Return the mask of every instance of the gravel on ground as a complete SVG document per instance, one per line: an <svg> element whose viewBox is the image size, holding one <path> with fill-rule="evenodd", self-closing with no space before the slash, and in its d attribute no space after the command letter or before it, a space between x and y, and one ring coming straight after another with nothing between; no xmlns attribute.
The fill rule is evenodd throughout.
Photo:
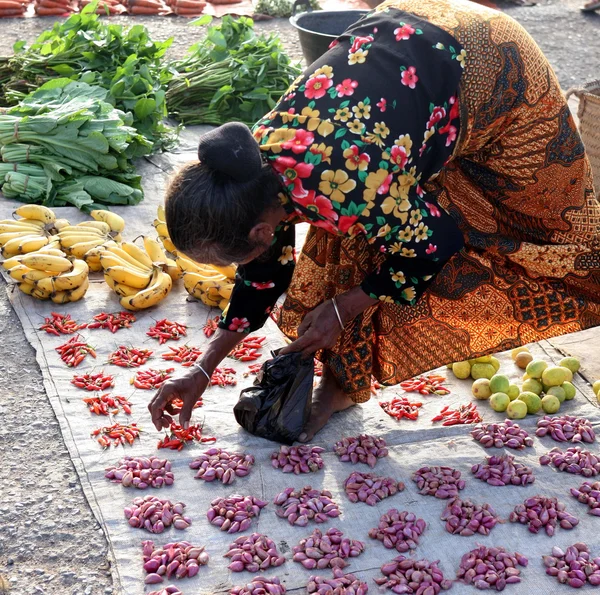
<svg viewBox="0 0 600 595"><path fill-rule="evenodd" d="M5 462L0 493L0 577L8 580L11 592L20 595L100 595L113 593L105 538L88 505L42 384L41 374L21 326L8 301L5 283L0 292L0 329L7 340L0 342L0 384L4 387L0 404L0 459ZM584 0L544 0L538 5L527 7L502 2L500 8L523 24L547 55L565 89L600 77L600 14L583 15L578 9ZM189 26L188 21L179 18L115 17L112 22L126 24L143 23L159 41L174 36L174 42L169 52L171 58L181 57L189 46L201 39L204 30ZM13 43L21 39L30 42L54 21L50 18L4 19L1 24L0 54L10 54ZM291 57L302 59L296 33L286 19L277 19L256 24L257 30L278 32Z"/></svg>

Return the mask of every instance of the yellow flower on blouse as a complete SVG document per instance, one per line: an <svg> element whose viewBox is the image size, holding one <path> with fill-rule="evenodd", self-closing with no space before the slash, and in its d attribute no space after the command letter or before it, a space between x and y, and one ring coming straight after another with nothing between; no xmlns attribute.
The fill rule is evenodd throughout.
<svg viewBox="0 0 600 595"><path fill-rule="evenodd" d="M464 70L465 67L465 61L467 54L466 50L462 49L459 55L456 56L456 59Z"/></svg>
<svg viewBox="0 0 600 595"><path fill-rule="evenodd" d="M412 258L416 256L414 249L408 249L404 247L403 246L401 253L401 254L403 257Z"/></svg>
<svg viewBox="0 0 600 595"><path fill-rule="evenodd" d="M346 107L343 108L340 108L336 110L336 112L334 116L334 120L335 120L343 122L347 122L352 116L350 110Z"/></svg>
<svg viewBox="0 0 600 595"><path fill-rule="evenodd" d="M356 186L356 182L348 177L348 173L340 169L338 170L326 170L321 173L321 181L319 184L319 190L333 201L341 203L345 202L345 194L353 190Z"/></svg>
<svg viewBox="0 0 600 595"><path fill-rule="evenodd" d="M409 134L404 134L394 141L394 144L401 147L404 147L406 152L407 157L409 157L411 153L411 149L413 144L413 142Z"/></svg>
<svg viewBox="0 0 600 595"><path fill-rule="evenodd" d="M396 283L403 284L407 281L406 280L404 273L401 271L395 271L397 272L392 272L391 275L392 280Z"/></svg>
<svg viewBox="0 0 600 595"><path fill-rule="evenodd" d="M389 247L389 251L391 254L395 254L401 251L402 250L402 246L397 242L395 242Z"/></svg>
<svg viewBox="0 0 600 595"><path fill-rule="evenodd" d="M309 107L304 107L298 117L298 122L301 124L306 124L308 130L312 131L316 130L319 125L321 121L319 117L320 111L318 110L314 110Z"/></svg>
<svg viewBox="0 0 600 595"><path fill-rule="evenodd" d="M391 232L391 228L389 224L385 224L378 230L377 235L377 237L384 237L390 233Z"/></svg>
<svg viewBox="0 0 600 595"><path fill-rule="evenodd" d="M401 194L401 188L397 183L393 183L390 188L389 196L385 198L381 205L381 208L385 215L393 214L393 216L401 220L404 225L409 217L407 212L410 208L412 204L408 201L407 197Z"/></svg>
<svg viewBox="0 0 600 595"><path fill-rule="evenodd" d="M348 58L348 65L362 64L364 63L369 52L368 50L359 49L355 52L350 54Z"/></svg>
<svg viewBox="0 0 600 595"><path fill-rule="evenodd" d="M377 122L374 126L374 133L384 139L389 135L390 131L389 129L384 122Z"/></svg>
<svg viewBox="0 0 600 595"><path fill-rule="evenodd" d="M415 231L415 242L418 242L423 241L428 239L428 233L429 229L428 226L421 222Z"/></svg>
<svg viewBox="0 0 600 595"><path fill-rule="evenodd" d="M383 302L384 303L394 304L395 303L392 297L390 296L389 296L382 295L378 297L379 301Z"/></svg>
<svg viewBox="0 0 600 595"><path fill-rule="evenodd" d="M415 298L416 294L414 287L409 287L405 289L404 289L402 293L402 297L406 300L410 302L411 301Z"/></svg>
<svg viewBox="0 0 600 595"><path fill-rule="evenodd" d="M282 253L278 260L283 266L294 260L294 246L286 246L282 248Z"/></svg>
<svg viewBox="0 0 600 595"><path fill-rule="evenodd" d="M347 125L351 133L358 134L362 134L363 130L364 130L365 126L360 120L356 119L352 120L354 121L348 123Z"/></svg>
<svg viewBox="0 0 600 595"><path fill-rule="evenodd" d="M282 151L281 144L290 140L295 137L295 130L292 128L280 128L273 131L269 136L265 144L260 147L264 150L269 150L273 153L277 154Z"/></svg>
<svg viewBox="0 0 600 595"><path fill-rule="evenodd" d="M322 137L326 137L334 131L335 127L333 123L327 119L326 120L322 120L318 126L317 131Z"/></svg>
<svg viewBox="0 0 600 595"><path fill-rule="evenodd" d="M406 242L411 240L414 234L412 227L406 226L403 231L399 232L398 235L398 239L403 242Z"/></svg>
<svg viewBox="0 0 600 595"><path fill-rule="evenodd" d="M309 150L311 153L316 155L320 153L322 162L329 163L331 162L331 156L333 147L327 146L323 143L317 144L312 144Z"/></svg>
<svg viewBox="0 0 600 595"><path fill-rule="evenodd" d="M361 118L368 119L370 118L371 105L366 105L361 100L357 105L352 107L352 111L357 119Z"/></svg>
<svg viewBox="0 0 600 595"><path fill-rule="evenodd" d="M410 224L413 226L417 226L417 224L421 221L422 217L421 211L419 209L415 209L410 212Z"/></svg>
<svg viewBox="0 0 600 595"><path fill-rule="evenodd" d="M432 128L430 128L424 133L424 137L423 144L424 144L432 137L435 132L435 130L432 126Z"/></svg>
<svg viewBox="0 0 600 595"><path fill-rule="evenodd" d="M332 67L328 65L324 65L316 70L309 78L313 78L320 75L324 75L329 79L333 78L333 67Z"/></svg>

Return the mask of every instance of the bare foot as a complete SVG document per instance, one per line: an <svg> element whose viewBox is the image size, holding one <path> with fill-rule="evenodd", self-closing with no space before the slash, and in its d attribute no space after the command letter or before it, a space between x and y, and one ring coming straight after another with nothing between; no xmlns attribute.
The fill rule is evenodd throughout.
<svg viewBox="0 0 600 595"><path fill-rule="evenodd" d="M324 364L321 382L314 392L313 397L310 417L308 425L304 432L299 437L299 442L308 442L325 426L329 419L334 413L342 411L356 404L344 393L331 371Z"/></svg>

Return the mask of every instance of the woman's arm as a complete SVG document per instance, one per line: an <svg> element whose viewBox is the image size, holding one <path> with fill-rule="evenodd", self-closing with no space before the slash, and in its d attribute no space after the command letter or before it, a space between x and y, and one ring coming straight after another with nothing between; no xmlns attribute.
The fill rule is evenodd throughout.
<svg viewBox="0 0 600 595"><path fill-rule="evenodd" d="M292 278L295 266L295 230L293 224L284 222L276 229L272 245L269 252L264 257L260 257L245 265L240 265L237 271L235 285L228 309L224 312L219 324L219 328L237 333L249 333L261 328L264 324L278 299L288 288Z"/></svg>

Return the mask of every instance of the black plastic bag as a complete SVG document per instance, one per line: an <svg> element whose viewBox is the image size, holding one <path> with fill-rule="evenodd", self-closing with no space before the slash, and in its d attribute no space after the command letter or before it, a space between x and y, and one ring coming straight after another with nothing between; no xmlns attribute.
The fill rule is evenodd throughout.
<svg viewBox="0 0 600 595"><path fill-rule="evenodd" d="M252 434L274 441L290 445L298 439L309 419L311 409L314 373L314 358L303 358L300 353L281 355L274 354L274 358L264 363L253 386L242 391L238 402L234 408L234 414L237 421L243 428Z"/></svg>

